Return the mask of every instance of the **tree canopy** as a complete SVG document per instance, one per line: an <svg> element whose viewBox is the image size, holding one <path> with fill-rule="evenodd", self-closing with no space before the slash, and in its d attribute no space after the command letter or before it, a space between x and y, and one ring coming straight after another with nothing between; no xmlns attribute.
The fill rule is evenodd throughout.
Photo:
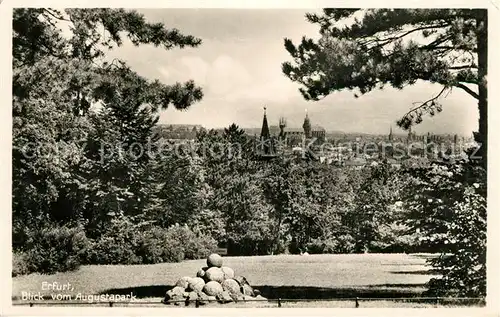
<svg viewBox="0 0 500 317"><path fill-rule="evenodd" d="M400 89L414 84L419 80L440 84L444 87L439 94L431 97L425 102L416 103L398 122L399 126L405 129L421 122L424 115L433 115L443 109L439 101L448 91L454 88L462 89L478 101L479 117L479 131L475 138L482 146L481 154L486 162L487 126L487 10L481 9L324 9L322 14L307 14L308 21L319 26L320 39L316 40L304 37L299 45L295 45L290 39L285 39L285 47L292 57L293 61L283 63L282 70L291 80L302 84L300 90L306 100L319 100L333 92L348 89L364 94L378 88L382 89L387 85Z"/></svg>
<svg viewBox="0 0 500 317"><path fill-rule="evenodd" d="M91 227L105 226L110 215L135 214L141 211L148 195L144 170L149 166L149 157L143 154L137 160L132 146L139 143L144 147L153 135L152 130L158 120L157 109L173 106L178 109L186 109L203 97L202 90L192 82L166 84L140 76L123 61L105 59L108 51L121 45L126 38L136 45L154 45L165 49L195 47L201 44L202 40L190 35L184 35L175 29L168 29L161 23L149 23L139 12L120 9L72 9L58 10L47 8L20 8L13 11L13 204L15 244L23 245L22 232L30 227L37 228L46 221L67 222L84 222ZM62 28L65 23L70 32L63 32Z"/></svg>

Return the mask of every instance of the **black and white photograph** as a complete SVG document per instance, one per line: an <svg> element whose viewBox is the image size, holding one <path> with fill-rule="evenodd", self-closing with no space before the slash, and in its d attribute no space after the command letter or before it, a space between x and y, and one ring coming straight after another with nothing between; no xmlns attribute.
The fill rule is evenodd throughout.
<svg viewBox="0 0 500 317"><path fill-rule="evenodd" d="M166 315L174 309L243 308L340 308L486 308L490 303L487 257L493 242L487 238L488 203L488 172L488 116L488 76L488 62L493 56L488 44L488 21L496 7L479 3L474 7L399 8L356 8L325 6L266 8L166 8L142 8L139 1L132 7L42 7L11 7L12 76L11 151L11 305L35 313L42 307L161 308Z"/></svg>

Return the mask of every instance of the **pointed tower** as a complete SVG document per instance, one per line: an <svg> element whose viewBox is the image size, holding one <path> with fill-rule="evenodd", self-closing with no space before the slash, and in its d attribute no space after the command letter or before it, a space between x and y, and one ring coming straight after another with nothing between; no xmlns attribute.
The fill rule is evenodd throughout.
<svg viewBox="0 0 500 317"><path fill-rule="evenodd" d="M266 107L264 107L264 113L262 126L260 138L258 145L257 152L261 159L267 159L271 158L276 157L276 152L274 139L271 137L268 122L267 120Z"/></svg>
<svg viewBox="0 0 500 317"><path fill-rule="evenodd" d="M390 132L388 137L389 139L389 141L393 141L393 135L392 124L390 127Z"/></svg>
<svg viewBox="0 0 500 317"><path fill-rule="evenodd" d="M306 109L306 114L303 125L304 133L306 138L311 138L311 124L310 120L308 116L307 110Z"/></svg>
<svg viewBox="0 0 500 317"><path fill-rule="evenodd" d="M266 111L266 107L264 107L264 113L262 126L261 133L261 139L262 139L266 140L270 138L270 133L267 118Z"/></svg>

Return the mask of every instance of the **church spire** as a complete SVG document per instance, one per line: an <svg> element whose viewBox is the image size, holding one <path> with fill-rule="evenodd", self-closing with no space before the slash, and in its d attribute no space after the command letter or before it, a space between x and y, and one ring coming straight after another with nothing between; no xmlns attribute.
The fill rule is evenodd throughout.
<svg viewBox="0 0 500 317"><path fill-rule="evenodd" d="M270 138L270 133L267 118L266 111L266 107L264 107L264 111L263 122L261 132L261 138L267 139Z"/></svg>

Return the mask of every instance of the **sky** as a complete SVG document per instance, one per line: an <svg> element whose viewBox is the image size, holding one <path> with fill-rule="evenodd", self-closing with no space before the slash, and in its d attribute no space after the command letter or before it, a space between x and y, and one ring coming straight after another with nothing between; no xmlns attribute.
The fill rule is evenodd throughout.
<svg viewBox="0 0 500 317"><path fill-rule="evenodd" d="M301 87L286 77L281 70L281 64L291 59L284 47L284 38L290 38L296 43L304 36L316 38L318 34L318 27L306 21L305 12L318 12L318 9L305 10L301 9L141 9L147 20L153 22L163 22L167 28L177 28L184 34L189 34L201 38L203 42L199 47L167 50L147 45L136 47L129 42L112 52L112 56L126 60L131 67L141 75L151 79L158 79L167 84L192 79L203 88L204 99L183 112L172 107L160 113L160 123L171 124L199 124L209 128L226 127L233 123L245 128L258 127L262 124L263 107L267 107L269 125L277 125L280 117L286 117L289 127L301 127L307 109L312 124L321 126L330 131L358 132L380 134L388 133L391 125L395 133L404 133L396 127L396 121L410 109L412 102L425 101L438 93L442 86L421 82L401 90L387 88L371 92L358 98L350 91L335 92L320 101L305 101L297 88ZM433 117L425 117L423 122L413 129L416 133L450 133L470 136L477 128L478 113L475 99L456 87L442 102L444 111Z"/></svg>

